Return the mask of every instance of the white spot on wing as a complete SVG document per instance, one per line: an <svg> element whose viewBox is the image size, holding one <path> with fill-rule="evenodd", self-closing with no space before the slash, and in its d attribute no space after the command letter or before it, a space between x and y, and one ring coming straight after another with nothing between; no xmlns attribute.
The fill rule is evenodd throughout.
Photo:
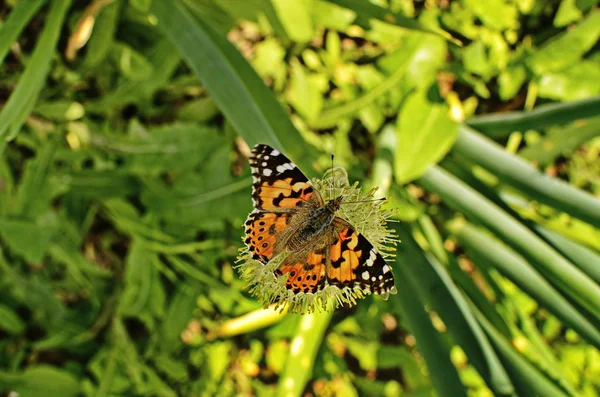
<svg viewBox="0 0 600 397"><path fill-rule="evenodd" d="M364 271L361 276L363 276L361 277L365 280L368 280L369 278L369 273L368 271Z"/></svg>
<svg viewBox="0 0 600 397"><path fill-rule="evenodd" d="M272 174L272 170L270 169L264 169L263 171L263 175L268 176L270 176Z"/></svg>
<svg viewBox="0 0 600 397"><path fill-rule="evenodd" d="M385 274L390 271L390 267L386 264L387 265L384 265L382 269L384 274Z"/></svg>
<svg viewBox="0 0 600 397"><path fill-rule="evenodd" d="M287 163L285 164L279 165L275 168L278 173L282 173L286 170L291 170L295 168L295 165L291 163Z"/></svg>
<svg viewBox="0 0 600 397"><path fill-rule="evenodd" d="M280 152L278 150L274 149L273 149L271 153L271 155L276 156L280 155Z"/></svg>

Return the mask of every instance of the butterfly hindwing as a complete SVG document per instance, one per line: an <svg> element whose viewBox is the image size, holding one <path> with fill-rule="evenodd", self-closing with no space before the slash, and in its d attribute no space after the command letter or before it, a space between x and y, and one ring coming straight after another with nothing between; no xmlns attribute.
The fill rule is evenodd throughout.
<svg viewBox="0 0 600 397"><path fill-rule="evenodd" d="M270 259L282 251L283 247L278 235L285 230L288 226L290 218L290 214L284 213L274 213L258 211L254 210L249 216L245 224L245 235L246 233L245 243L252 254L254 259L266 264Z"/></svg>
<svg viewBox="0 0 600 397"><path fill-rule="evenodd" d="M280 264L275 273L278 277L287 275L286 288L295 293L314 293L320 291L326 284L326 261L327 251L325 247L321 248L311 252L307 255L290 255Z"/></svg>
<svg viewBox="0 0 600 397"><path fill-rule="evenodd" d="M354 230L350 224L341 218L336 217L332 225L335 232L335 237L330 249L330 262L327 268L327 280L330 285L334 285L340 288L348 287L353 288L357 287L367 292L375 294L383 294L391 291L395 283L392 271L376 248L361 234Z"/></svg>
<svg viewBox="0 0 600 397"><path fill-rule="evenodd" d="M284 212L296 207L307 200L322 206L322 200L306 176L299 170L297 166L279 151L267 145L259 144L253 147L250 163L253 180L253 189L252 196L255 208L259 210L277 212Z"/></svg>

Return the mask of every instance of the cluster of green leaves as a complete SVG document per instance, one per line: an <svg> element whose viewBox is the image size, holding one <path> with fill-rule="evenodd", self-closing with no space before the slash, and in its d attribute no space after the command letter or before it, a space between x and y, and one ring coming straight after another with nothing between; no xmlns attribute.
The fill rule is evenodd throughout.
<svg viewBox="0 0 600 397"><path fill-rule="evenodd" d="M599 395L600 383L600 232L599 172L600 14L595 0L534 1L292 0L95 0L88 5L70 0L13 0L0 7L0 91L3 103L0 116L0 394L16 390L21 396L212 395L301 395L306 389L317 395L539 395ZM304 316L286 315L263 309L247 295L233 268L246 214L251 210L248 147L260 142L280 148L312 177L328 168L331 155L365 186L379 186L397 209L395 229L401 240L393 267L399 293L386 301L371 296L354 308ZM572 102L535 106L536 102L576 100Z"/></svg>

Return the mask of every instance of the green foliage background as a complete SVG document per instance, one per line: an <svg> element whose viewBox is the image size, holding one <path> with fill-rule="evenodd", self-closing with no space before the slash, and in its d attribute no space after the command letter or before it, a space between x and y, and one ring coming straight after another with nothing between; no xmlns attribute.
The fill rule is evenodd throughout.
<svg viewBox="0 0 600 397"><path fill-rule="evenodd" d="M597 0L115 0L6 0L0 9L0 395L41 396L143 396L282 395L600 396L600 47L600 11ZM330 155L367 189L377 185L396 210L393 227L401 239L394 264L398 293L386 301L374 296L332 313L285 315L263 308L245 292L234 268L246 214L251 210L248 148L259 142L279 147L311 177L320 176L330 164Z"/></svg>

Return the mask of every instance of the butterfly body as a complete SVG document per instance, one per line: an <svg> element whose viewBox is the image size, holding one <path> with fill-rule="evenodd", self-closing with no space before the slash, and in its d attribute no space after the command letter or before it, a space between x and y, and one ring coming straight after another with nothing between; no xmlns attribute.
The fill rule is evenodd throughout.
<svg viewBox="0 0 600 397"><path fill-rule="evenodd" d="M343 201L343 195L325 202L306 176L286 157L275 149L266 145L255 145L250 160L253 179L253 200L255 208L246 221L246 235L245 242L254 259L266 264L280 255L286 255L273 273L277 277L287 276L286 287L296 293L315 293L329 285L341 288L359 289L366 293L384 294L394 287L393 273L380 254L366 238L355 230L347 221L335 215Z"/></svg>

